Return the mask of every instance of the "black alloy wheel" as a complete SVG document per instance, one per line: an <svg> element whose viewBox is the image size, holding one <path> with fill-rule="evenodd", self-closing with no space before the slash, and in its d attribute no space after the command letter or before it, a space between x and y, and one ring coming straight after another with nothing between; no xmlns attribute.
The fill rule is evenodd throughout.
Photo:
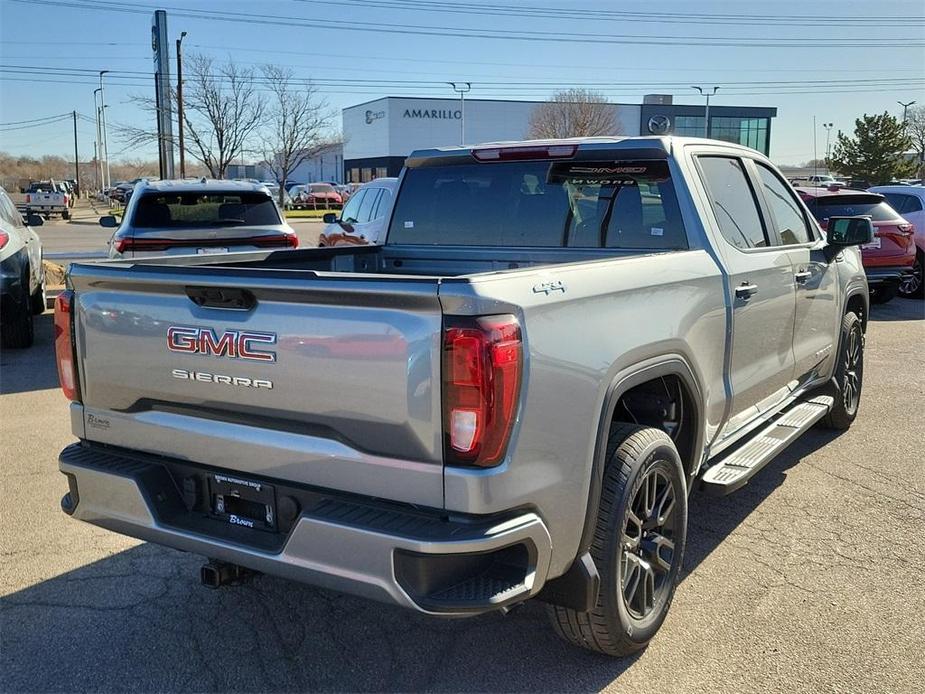
<svg viewBox="0 0 925 694"><path fill-rule="evenodd" d="M663 599L671 587L669 578L675 557L675 543L673 538L679 534L678 516L674 514L675 503L678 492L669 476L661 469L649 468L627 512L623 533L623 550L621 560L621 589L628 613L636 620L646 619Z"/></svg>

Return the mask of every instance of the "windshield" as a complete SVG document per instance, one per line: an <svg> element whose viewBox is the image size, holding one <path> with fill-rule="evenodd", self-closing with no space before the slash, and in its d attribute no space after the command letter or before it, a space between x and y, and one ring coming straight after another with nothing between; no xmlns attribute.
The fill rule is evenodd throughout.
<svg viewBox="0 0 925 694"><path fill-rule="evenodd" d="M132 225L136 228L197 228L221 226L250 225L276 226L281 223L276 207L267 193L220 193L204 194L196 192L170 194L154 193L145 195L138 201Z"/></svg>
<svg viewBox="0 0 925 694"><path fill-rule="evenodd" d="M389 233L390 244L429 244L460 245L650 249L687 249L686 235L666 161L574 162L533 161L455 165L408 169L398 195Z"/></svg>
<svg viewBox="0 0 925 694"><path fill-rule="evenodd" d="M834 216L870 216L873 222L884 221L895 221L900 217L890 206L879 197L875 198L868 196L830 196L812 199L807 202L807 206L816 219L822 221Z"/></svg>
<svg viewBox="0 0 925 694"><path fill-rule="evenodd" d="M326 184L311 184L310 188L311 192L324 193L331 193L335 191L332 185Z"/></svg>

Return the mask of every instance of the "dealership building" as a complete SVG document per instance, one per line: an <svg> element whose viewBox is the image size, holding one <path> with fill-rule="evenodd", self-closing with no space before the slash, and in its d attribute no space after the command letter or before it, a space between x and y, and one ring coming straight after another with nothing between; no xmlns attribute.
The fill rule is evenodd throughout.
<svg viewBox="0 0 925 694"><path fill-rule="evenodd" d="M475 143L526 139L533 110L546 102L466 99L463 112L459 99L385 97L343 109L343 163L345 180L352 182L363 182L380 177L397 175L410 152L419 149L460 144L463 123L465 143ZM669 134L704 136L705 106L674 104L670 95L649 95L639 104L610 103L619 135ZM767 154L770 146L771 121L777 114L776 108L736 106L710 106L709 137L746 145Z"/></svg>

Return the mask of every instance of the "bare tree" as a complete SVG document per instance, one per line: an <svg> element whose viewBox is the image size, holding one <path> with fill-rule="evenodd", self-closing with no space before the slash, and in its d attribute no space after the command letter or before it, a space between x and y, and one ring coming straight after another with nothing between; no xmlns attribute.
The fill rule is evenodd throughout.
<svg viewBox="0 0 925 694"><path fill-rule="evenodd" d="M192 55L184 72L184 97L185 149L188 154L203 164L213 178L224 178L228 167L234 160L251 151L252 140L264 114L265 103L257 88L259 77L253 69L243 68L230 61L217 65L212 58L200 55ZM131 126L116 127L120 136L129 147L158 142L157 131ZM155 118L157 111L154 96L134 96L132 101Z"/></svg>
<svg viewBox="0 0 925 694"><path fill-rule="evenodd" d="M917 153L919 170L918 173L921 176L925 175L925 105L921 105L909 109L905 126L907 135L912 142L914 151Z"/></svg>
<svg viewBox="0 0 925 694"><path fill-rule="evenodd" d="M326 103L318 99L316 90L310 83L294 85L292 71L272 65L267 65L261 68L270 93L266 120L269 125L260 133L265 164L279 185L279 205L283 206L287 179L303 162L334 143L321 135L331 120Z"/></svg>
<svg viewBox="0 0 925 694"><path fill-rule="evenodd" d="M605 97L600 93L585 89L575 88L555 93L548 102L536 107L531 116L529 130L529 138L546 139L620 134L620 129L616 119L615 107L607 103Z"/></svg>

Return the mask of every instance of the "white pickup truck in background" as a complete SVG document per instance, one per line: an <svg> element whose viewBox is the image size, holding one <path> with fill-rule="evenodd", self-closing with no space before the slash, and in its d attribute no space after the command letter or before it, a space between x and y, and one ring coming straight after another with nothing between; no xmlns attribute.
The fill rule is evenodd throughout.
<svg viewBox="0 0 925 694"><path fill-rule="evenodd" d="M70 195L62 184L53 180L32 182L26 191L15 195L10 195L18 210L24 214L35 213L44 215L46 218L51 215L60 215L62 219L66 220L70 219Z"/></svg>

